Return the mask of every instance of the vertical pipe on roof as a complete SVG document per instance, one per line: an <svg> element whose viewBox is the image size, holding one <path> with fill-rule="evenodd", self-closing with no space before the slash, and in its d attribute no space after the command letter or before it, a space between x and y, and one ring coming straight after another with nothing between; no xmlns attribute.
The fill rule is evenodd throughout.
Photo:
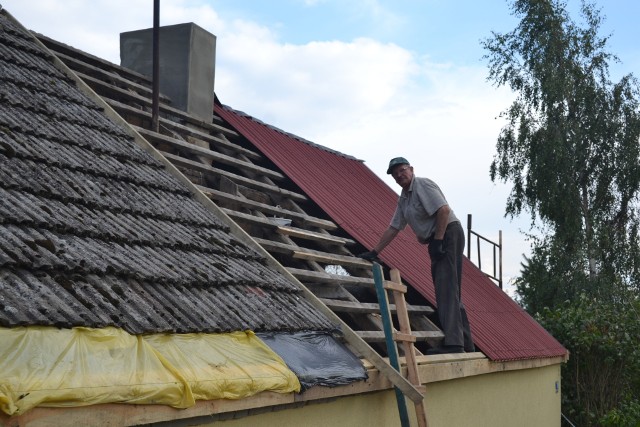
<svg viewBox="0 0 640 427"><path fill-rule="evenodd" d="M152 130L155 132L159 132L159 54L159 26L160 4L160 0L154 0L153 19L153 45L152 86Z"/></svg>

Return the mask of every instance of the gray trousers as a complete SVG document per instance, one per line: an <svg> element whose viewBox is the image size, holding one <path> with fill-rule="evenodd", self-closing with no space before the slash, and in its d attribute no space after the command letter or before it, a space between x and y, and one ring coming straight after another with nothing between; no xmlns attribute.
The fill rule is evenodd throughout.
<svg viewBox="0 0 640 427"><path fill-rule="evenodd" d="M444 345L451 346L463 346L466 352L476 351L471 336L471 331L466 312L461 300L462 264L463 253L465 244L464 232L459 221L448 224L444 237L443 245L446 252L445 256L438 260L431 259L431 271L436 293L437 311L440 323L445 336Z"/></svg>

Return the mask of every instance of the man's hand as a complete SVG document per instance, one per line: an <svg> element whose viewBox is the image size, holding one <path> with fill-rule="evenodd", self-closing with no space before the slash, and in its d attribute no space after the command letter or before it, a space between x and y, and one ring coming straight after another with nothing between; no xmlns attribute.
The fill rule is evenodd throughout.
<svg viewBox="0 0 640 427"><path fill-rule="evenodd" d="M428 248L430 256L435 260L439 260L443 258L446 254L442 239L435 239L430 242L429 247L430 248Z"/></svg>
<svg viewBox="0 0 640 427"><path fill-rule="evenodd" d="M377 258L378 254L378 252L374 250L371 250L357 255L357 257L370 261L372 261Z"/></svg>

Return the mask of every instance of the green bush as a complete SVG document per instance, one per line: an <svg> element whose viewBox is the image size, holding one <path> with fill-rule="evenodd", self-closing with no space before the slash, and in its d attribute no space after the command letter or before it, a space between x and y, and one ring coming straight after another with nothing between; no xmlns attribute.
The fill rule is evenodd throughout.
<svg viewBox="0 0 640 427"><path fill-rule="evenodd" d="M552 309L544 309L537 317L541 324L570 351L569 361L562 367L562 412L573 424L581 426L640 426L640 303L632 295L619 298L614 301L582 296L575 301L567 302Z"/></svg>

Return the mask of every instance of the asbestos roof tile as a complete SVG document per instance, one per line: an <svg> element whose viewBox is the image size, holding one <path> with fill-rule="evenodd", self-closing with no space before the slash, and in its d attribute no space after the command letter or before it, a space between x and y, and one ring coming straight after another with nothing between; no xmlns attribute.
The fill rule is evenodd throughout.
<svg viewBox="0 0 640 427"><path fill-rule="evenodd" d="M301 290L281 274L268 266L263 256L231 234L229 227L195 199L189 188L167 172L165 166L137 145L127 131L109 119L98 105L76 87L75 81L56 68L50 53L0 10L0 325L9 327L24 325L87 326L91 327L116 326L136 334L160 332L226 332L236 330L330 330L334 326L301 297Z"/></svg>

